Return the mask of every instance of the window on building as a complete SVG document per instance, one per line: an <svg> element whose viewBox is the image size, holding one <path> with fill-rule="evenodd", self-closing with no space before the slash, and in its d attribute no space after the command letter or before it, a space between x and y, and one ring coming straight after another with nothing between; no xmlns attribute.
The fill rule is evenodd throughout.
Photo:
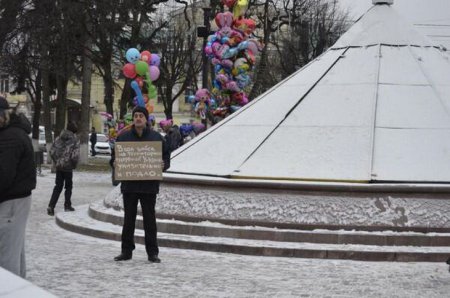
<svg viewBox="0 0 450 298"><path fill-rule="evenodd" d="M6 75L1 75L0 80L0 92L5 93L9 93L9 77Z"/></svg>

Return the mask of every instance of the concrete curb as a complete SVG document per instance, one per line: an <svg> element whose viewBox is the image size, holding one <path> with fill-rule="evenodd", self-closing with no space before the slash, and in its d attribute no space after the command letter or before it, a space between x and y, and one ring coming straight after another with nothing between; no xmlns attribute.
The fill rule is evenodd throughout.
<svg viewBox="0 0 450 298"><path fill-rule="evenodd" d="M379 250L367 250L345 247L340 249L314 248L309 248L283 247L277 247L261 245L261 241L255 241L254 245L245 244L255 240L242 241L242 244L237 244L240 239L236 239L232 244L223 241L218 237L212 241L212 237L205 237L199 236L190 238L187 236L183 238L175 235L166 234L164 237L159 237L158 241L160 246L183 249L191 249L227 253L232 253L246 255L282 257L320 258L325 259L340 259L370 261L389 261L412 262L444 262L450 254L450 251L435 252L425 251L383 251L383 247L379 247ZM56 223L61 227L70 231L99 238L120 241L121 235L119 226L115 226L114 231L99 228L82 222L82 216L76 220L68 218L66 213L61 213L56 215ZM135 239L136 243L144 244L144 237L141 232L136 234ZM87 209L81 209L75 212L87 212Z"/></svg>
<svg viewBox="0 0 450 298"><path fill-rule="evenodd" d="M324 243L333 244L356 244L369 245L392 246L450 246L450 234L442 234L434 233L430 235L422 233L375 233L365 232L361 233L355 232L325 230L318 232L307 230L288 231L281 229L256 229L252 227L234 226L223 227L203 225L197 225L193 222L186 222L182 223L157 221L158 232L177 234L217 237L223 237L241 239L262 240L288 242ZM88 212L89 216L100 221L107 222L117 225L123 225L123 216L116 214L105 212L95 204L90 204ZM164 215L162 219L171 219L183 221L184 219L179 218L175 215ZM136 227L142 229L143 225L142 218L137 218ZM161 216L157 215L160 220Z"/></svg>

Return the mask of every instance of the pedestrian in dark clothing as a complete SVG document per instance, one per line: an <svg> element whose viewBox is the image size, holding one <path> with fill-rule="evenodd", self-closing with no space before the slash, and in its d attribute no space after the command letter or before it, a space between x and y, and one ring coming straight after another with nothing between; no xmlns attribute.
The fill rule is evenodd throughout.
<svg viewBox="0 0 450 298"><path fill-rule="evenodd" d="M164 132L165 134L164 138L169 147L171 152L175 150L179 147L183 145L183 139L182 137L178 126L173 124L173 120L172 119L169 119L165 120L161 120L159 124L161 128Z"/></svg>
<svg viewBox="0 0 450 298"><path fill-rule="evenodd" d="M80 151L80 144L78 139L75 134L77 131L77 127L73 122L69 122L66 130L63 130L60 135L53 144L50 151L50 155L56 167L56 172L55 185L47 210L48 215L54 216L54 209L56 205L63 187L65 187L64 197L65 195L64 211L76 211L72 206L71 200L73 184L72 180L73 176L73 171L76 167L79 159Z"/></svg>
<svg viewBox="0 0 450 298"><path fill-rule="evenodd" d="M25 235L26 225L31 205L31 197L32 191L36 186L36 171L34 159L33 147L31 141L28 135L31 131L31 125L27 118L22 114L18 115L11 109L6 99L0 96L0 266L24 278L26 277L25 252Z"/></svg>
<svg viewBox="0 0 450 298"><path fill-rule="evenodd" d="M145 241L145 246L149 261L155 263L161 262L158 256L159 252L157 241L157 231L155 211L156 196L159 192L159 181L153 180L143 180L138 181L121 181L121 191L123 196L124 216L124 222L122 232L122 237L121 254L114 258L115 261L122 261L132 259L132 251L135 249L134 236L138 202L140 202L144 221ZM163 172L170 167L170 153L169 148L161 135L150 128L148 124L148 112L145 108L137 106L133 111L133 124L130 129L119 134L116 141L119 142L138 142L155 141L162 142L163 168Z"/></svg>
<svg viewBox="0 0 450 298"><path fill-rule="evenodd" d="M96 155L95 146L97 142L97 134L95 130L95 127L92 127L91 130L90 138L91 148L91 155L94 156Z"/></svg>

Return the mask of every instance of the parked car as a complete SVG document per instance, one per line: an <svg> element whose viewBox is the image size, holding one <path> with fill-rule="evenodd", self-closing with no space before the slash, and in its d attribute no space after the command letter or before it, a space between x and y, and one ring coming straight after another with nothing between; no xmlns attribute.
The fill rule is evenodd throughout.
<svg viewBox="0 0 450 298"><path fill-rule="evenodd" d="M111 153L111 149L108 138L107 136L103 134L97 133L97 141L95 145L95 150L97 154L106 154L110 155ZM91 142L89 142L89 150L91 154ZM92 134L89 134L89 140L91 135Z"/></svg>
<svg viewBox="0 0 450 298"><path fill-rule="evenodd" d="M46 152L46 148L45 131L45 127L43 126L39 126L39 141L38 139L39 146L39 150L45 152ZM54 135L52 131L52 139L54 142Z"/></svg>
<svg viewBox="0 0 450 298"><path fill-rule="evenodd" d="M41 132L41 128L39 134L39 141L38 139L39 145L39 150L45 152L46 150L46 149L45 132Z"/></svg>

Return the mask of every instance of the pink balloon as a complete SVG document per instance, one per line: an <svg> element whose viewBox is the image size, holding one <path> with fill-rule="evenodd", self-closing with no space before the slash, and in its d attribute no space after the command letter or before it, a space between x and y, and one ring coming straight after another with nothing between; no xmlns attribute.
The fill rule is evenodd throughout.
<svg viewBox="0 0 450 298"><path fill-rule="evenodd" d="M148 63L150 61L151 57L151 53L148 51L142 51L140 55L141 60L146 62Z"/></svg>
<svg viewBox="0 0 450 298"><path fill-rule="evenodd" d="M158 67L153 65L151 65L149 70L150 76L151 81L155 81L159 78L160 74L160 71Z"/></svg>
<svg viewBox="0 0 450 298"><path fill-rule="evenodd" d="M123 72L124 76L131 79L135 77L136 76L135 65L131 63L126 63L123 68Z"/></svg>

